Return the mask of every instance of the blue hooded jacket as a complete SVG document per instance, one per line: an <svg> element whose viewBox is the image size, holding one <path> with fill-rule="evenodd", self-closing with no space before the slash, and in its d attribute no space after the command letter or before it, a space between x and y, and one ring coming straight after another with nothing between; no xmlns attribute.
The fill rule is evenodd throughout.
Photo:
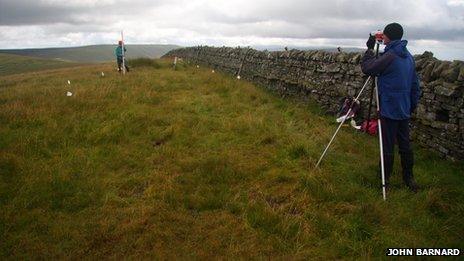
<svg viewBox="0 0 464 261"><path fill-rule="evenodd" d="M417 105L420 95L420 86L415 67L415 60L406 48L407 40L396 40L390 42L386 47L383 55L377 58L372 50L368 50L365 54L362 60L361 65L362 70L365 74L378 77L378 84L380 104L380 116L395 120L402 120L410 118Z"/></svg>
<svg viewBox="0 0 464 261"><path fill-rule="evenodd" d="M115 56L118 58L122 58L123 56L122 46L120 45L118 45L115 50ZM126 52L127 51L125 47L124 48L124 52Z"/></svg>

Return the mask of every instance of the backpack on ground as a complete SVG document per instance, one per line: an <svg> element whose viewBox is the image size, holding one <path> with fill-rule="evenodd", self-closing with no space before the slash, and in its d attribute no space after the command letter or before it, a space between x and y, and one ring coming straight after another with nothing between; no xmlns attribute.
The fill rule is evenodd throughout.
<svg viewBox="0 0 464 261"><path fill-rule="evenodd" d="M359 110L360 110L360 104L359 100L355 101L356 100L352 97L346 97L341 100L341 103L340 108L337 114L337 117L336 122L340 123L344 120L346 120L354 118ZM350 110L351 107L351 112Z"/></svg>
<svg viewBox="0 0 464 261"><path fill-rule="evenodd" d="M378 131L378 123L377 119L370 119L369 121L365 120L362 124L361 127L361 131L365 132L371 135L377 135Z"/></svg>

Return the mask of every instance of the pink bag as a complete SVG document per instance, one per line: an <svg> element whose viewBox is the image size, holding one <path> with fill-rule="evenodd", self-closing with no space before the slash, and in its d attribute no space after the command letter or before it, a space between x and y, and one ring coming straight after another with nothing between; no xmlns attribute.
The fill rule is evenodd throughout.
<svg viewBox="0 0 464 261"><path fill-rule="evenodd" d="M378 131L378 124L377 119L370 119L369 123L369 125L367 120L366 120L362 123L361 130L362 131L374 136L377 135Z"/></svg>

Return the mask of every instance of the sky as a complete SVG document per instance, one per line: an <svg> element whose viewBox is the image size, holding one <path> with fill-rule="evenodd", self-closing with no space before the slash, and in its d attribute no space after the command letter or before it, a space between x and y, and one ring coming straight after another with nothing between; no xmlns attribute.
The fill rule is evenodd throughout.
<svg viewBox="0 0 464 261"><path fill-rule="evenodd" d="M54 0L0 0L0 49L23 48L62 47L98 44L115 44L120 38L120 31L124 30L125 44L175 44L185 46L201 45L226 46L291 46L326 47L330 46L355 47L364 48L369 33L384 28L387 23L396 22L402 24L405 31L403 38L409 40L408 47L412 53L422 53L426 50L432 51L437 58L448 60L464 60L464 0L272 0L70 0L66 1Z"/></svg>

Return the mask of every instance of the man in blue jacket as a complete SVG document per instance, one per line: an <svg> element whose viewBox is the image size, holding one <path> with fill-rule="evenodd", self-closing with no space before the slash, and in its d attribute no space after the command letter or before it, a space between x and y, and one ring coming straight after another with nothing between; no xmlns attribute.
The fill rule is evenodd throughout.
<svg viewBox="0 0 464 261"><path fill-rule="evenodd" d="M115 50L115 55L117 59L118 71L121 72L123 60L124 58L122 47L122 41L120 41L119 40L118 45ZM129 68L127 65L126 61L124 61L125 68L127 72L129 72ZM125 47L124 48L124 53L127 51Z"/></svg>
<svg viewBox="0 0 464 261"><path fill-rule="evenodd" d="M401 158L402 172L403 180L410 190L416 192L418 188L413 175L413 153L410 145L409 134L409 125L411 114L416 108L420 95L420 89L419 82L415 68L415 62L412 56L406 48L408 42L401 39L403 35L403 29L401 25L397 23L391 23L386 26L383 32L383 41L386 46L383 55L376 58L373 50L375 45L375 37L371 35L366 44L368 48L362 59L361 65L362 70L365 74L378 77L378 87L380 103L380 115L382 123L382 135L384 154L385 173L386 185L388 187L390 177L393 169L394 155L394 145L396 140Z"/></svg>

